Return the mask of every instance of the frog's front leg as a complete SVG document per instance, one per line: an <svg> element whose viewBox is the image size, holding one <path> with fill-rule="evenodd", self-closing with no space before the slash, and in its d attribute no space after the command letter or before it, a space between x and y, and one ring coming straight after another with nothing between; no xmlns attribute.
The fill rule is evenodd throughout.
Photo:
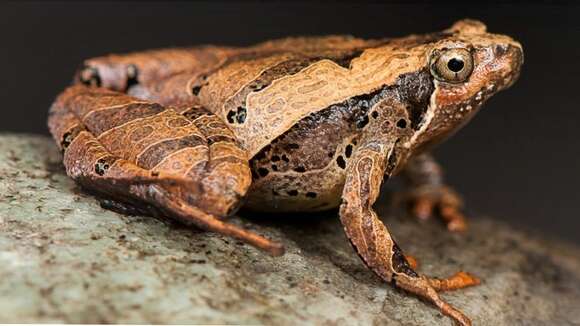
<svg viewBox="0 0 580 326"><path fill-rule="evenodd" d="M433 303L444 313L463 325L469 325L470 321L464 314L441 299L436 291L451 290L478 284L479 280L464 272L460 272L448 279L441 280L420 275L413 270L399 247L391 236L388 230L373 211L372 206L379 194L380 187L385 171L390 175L389 158L393 161L393 155L395 142L375 142L371 141L360 147L353 156L347 167L347 175L342 197L343 201L340 208L340 217L348 237L367 266L383 279L393 284Z"/></svg>
<svg viewBox="0 0 580 326"><path fill-rule="evenodd" d="M451 188L445 184L443 176L443 169L430 154L421 154L410 159L403 171L403 175L407 181L409 189L403 192L400 200L407 204L412 214L421 219L427 219L436 214L442 218L446 224L449 231L465 231L467 228L466 220L461 211L463 204L460 196Z"/></svg>

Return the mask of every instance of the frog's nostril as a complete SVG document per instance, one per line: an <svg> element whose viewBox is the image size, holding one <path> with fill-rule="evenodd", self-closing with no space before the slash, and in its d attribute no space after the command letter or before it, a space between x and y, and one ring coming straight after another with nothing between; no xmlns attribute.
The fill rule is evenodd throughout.
<svg viewBox="0 0 580 326"><path fill-rule="evenodd" d="M501 57L507 53L509 48L509 45L501 44L497 45L496 45L494 49L494 52L497 57Z"/></svg>

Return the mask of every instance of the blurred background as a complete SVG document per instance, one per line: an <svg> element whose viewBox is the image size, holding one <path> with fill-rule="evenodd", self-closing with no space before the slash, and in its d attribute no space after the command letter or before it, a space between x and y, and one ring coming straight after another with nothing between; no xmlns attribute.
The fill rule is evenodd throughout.
<svg viewBox="0 0 580 326"><path fill-rule="evenodd" d="M292 35L350 34L360 37L375 38L438 31L465 17L475 18L487 23L489 31L511 35L524 45L525 64L519 81L509 90L492 97L473 121L435 152L446 170L449 183L465 196L469 216L488 216L507 221L514 225L539 231L550 237L558 237L580 243L580 141L578 131L580 114L580 5L505 3L470 5L451 2L437 5L418 2L410 4L384 4L360 2L220 2L131 2L102 4L70 1L57 3L43 2L0 3L0 95L1 105L0 132L38 133L47 135L46 112L52 100L71 80L72 75L83 59L104 54L171 46L187 46L204 43L247 45L264 40Z"/></svg>

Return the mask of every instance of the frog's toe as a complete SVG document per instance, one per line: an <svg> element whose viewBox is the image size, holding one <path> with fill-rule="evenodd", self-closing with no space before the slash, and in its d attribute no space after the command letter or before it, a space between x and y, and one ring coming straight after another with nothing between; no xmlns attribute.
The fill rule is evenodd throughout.
<svg viewBox="0 0 580 326"><path fill-rule="evenodd" d="M453 206L449 205L441 204L439 210L439 214L446 224L449 231L456 232L463 232L467 230L467 224L465 216L461 212L457 206Z"/></svg>
<svg viewBox="0 0 580 326"><path fill-rule="evenodd" d="M422 220L426 220L437 214L446 224L448 230L454 232L464 232L467 228L466 218L461 211L463 204L458 194L447 186L428 186L422 186L411 190L404 195L404 200L408 205L409 210L412 215Z"/></svg>
<svg viewBox="0 0 580 326"><path fill-rule="evenodd" d="M434 278L427 278L429 283L436 291L440 292L456 290L481 284L481 280L477 277L469 273L463 271L459 271L450 277L444 279Z"/></svg>

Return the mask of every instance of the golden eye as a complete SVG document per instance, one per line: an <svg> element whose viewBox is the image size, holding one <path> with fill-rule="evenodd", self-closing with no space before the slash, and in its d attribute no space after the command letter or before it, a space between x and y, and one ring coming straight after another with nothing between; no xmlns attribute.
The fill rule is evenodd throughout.
<svg viewBox="0 0 580 326"><path fill-rule="evenodd" d="M434 53L430 61L431 72L437 80L453 83L460 83L466 81L472 73L473 67L473 59L471 53L465 49L455 48L457 49L449 49Z"/></svg>

